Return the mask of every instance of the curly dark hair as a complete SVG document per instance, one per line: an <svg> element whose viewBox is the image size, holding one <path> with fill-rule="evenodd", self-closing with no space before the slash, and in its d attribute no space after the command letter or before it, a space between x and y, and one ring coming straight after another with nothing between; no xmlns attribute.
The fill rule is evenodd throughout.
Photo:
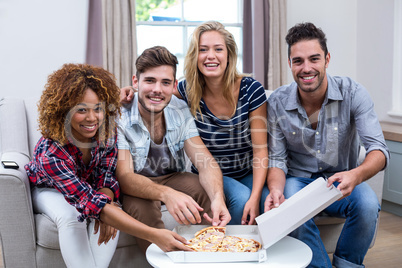
<svg viewBox="0 0 402 268"><path fill-rule="evenodd" d="M286 41L288 45L288 57L290 60L290 52L291 46L300 41L307 40L312 40L317 39L319 42L321 47L324 52L324 54L325 58L328 53L327 44L326 45L327 40L325 34L321 29L322 28L317 28L313 23L307 22L305 23L301 23L297 24L288 30L288 32L286 36Z"/></svg>
<svg viewBox="0 0 402 268"><path fill-rule="evenodd" d="M73 64L64 64L62 68L49 75L48 80L38 105L39 117L38 121L41 134L46 138L52 139L64 145L69 141L69 135L66 129L66 123L69 119L67 118L69 113L80 102L84 95L85 90L89 88L93 90L97 95L104 109L104 120L95 136L97 140L102 144L106 144L108 139L116 136L116 120L118 115L120 115L120 103L119 98L120 90L116 83L116 79L114 75L102 68L86 64Z"/></svg>

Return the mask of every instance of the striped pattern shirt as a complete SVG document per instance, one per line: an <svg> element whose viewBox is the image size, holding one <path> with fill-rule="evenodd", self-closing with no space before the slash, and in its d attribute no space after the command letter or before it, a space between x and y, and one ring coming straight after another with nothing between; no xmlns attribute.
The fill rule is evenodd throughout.
<svg viewBox="0 0 402 268"><path fill-rule="evenodd" d="M220 166L224 176L240 179L252 172L252 164L253 156L250 127L249 114L265 103L267 99L263 86L256 80L250 77L242 77L236 111L233 117L227 120L220 119L212 113L201 98L200 107L203 118L198 111L195 120L200 136L205 144ZM178 90L184 100L188 102L186 87L186 81L184 80L178 84ZM192 171L197 172L194 166L192 166Z"/></svg>

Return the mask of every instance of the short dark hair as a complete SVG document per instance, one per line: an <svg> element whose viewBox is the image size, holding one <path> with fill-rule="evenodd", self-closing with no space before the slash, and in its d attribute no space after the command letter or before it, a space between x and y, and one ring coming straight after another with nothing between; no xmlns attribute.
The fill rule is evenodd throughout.
<svg viewBox="0 0 402 268"><path fill-rule="evenodd" d="M146 72L150 68L158 67L163 65L167 65L173 67L173 74L176 79L176 70L178 62L177 57L171 53L168 49L162 46L154 46L143 51L143 53L137 58L136 63L136 75L138 78L140 74Z"/></svg>
<svg viewBox="0 0 402 268"><path fill-rule="evenodd" d="M305 23L301 23L297 24L291 28L289 30L286 36L286 41L288 45L288 58L290 58L290 52L291 46L300 41L317 39L319 42L321 47L324 52L324 56L328 55L327 43L326 45L327 40L325 34L321 29L322 28L317 28L313 23L307 22Z"/></svg>

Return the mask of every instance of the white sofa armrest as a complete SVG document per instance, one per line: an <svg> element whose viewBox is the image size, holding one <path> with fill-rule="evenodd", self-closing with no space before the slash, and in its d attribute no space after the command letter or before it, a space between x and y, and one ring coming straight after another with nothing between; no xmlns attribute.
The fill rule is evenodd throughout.
<svg viewBox="0 0 402 268"><path fill-rule="evenodd" d="M10 160L14 161L19 165L19 169L6 169L0 164L0 235L3 253L3 261L5 267L36 267L35 252L36 245L35 238L35 228L28 177L23 166L28 163L29 159L26 114L23 100L4 98L0 100L0 158L3 160Z"/></svg>

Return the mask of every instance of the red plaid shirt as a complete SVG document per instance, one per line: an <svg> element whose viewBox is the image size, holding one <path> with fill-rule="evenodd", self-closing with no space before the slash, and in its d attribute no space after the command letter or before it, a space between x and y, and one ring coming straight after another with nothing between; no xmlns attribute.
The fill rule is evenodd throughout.
<svg viewBox="0 0 402 268"><path fill-rule="evenodd" d="M120 194L119 185L115 177L115 172L117 161L117 155L116 138L109 141L106 147L95 146L91 150L92 158L88 166L83 163L81 151L71 143L61 146L60 143L42 137L38 142L35 148L33 158L25 167L27 174L32 186L56 188L59 192L63 194L67 202L75 207L81 214L78 218L79 222L87 218L94 218L99 219L99 214L101 210L106 204L111 202L110 197L96 190L103 188L108 188L112 190L114 194L114 198L118 199Z"/></svg>

